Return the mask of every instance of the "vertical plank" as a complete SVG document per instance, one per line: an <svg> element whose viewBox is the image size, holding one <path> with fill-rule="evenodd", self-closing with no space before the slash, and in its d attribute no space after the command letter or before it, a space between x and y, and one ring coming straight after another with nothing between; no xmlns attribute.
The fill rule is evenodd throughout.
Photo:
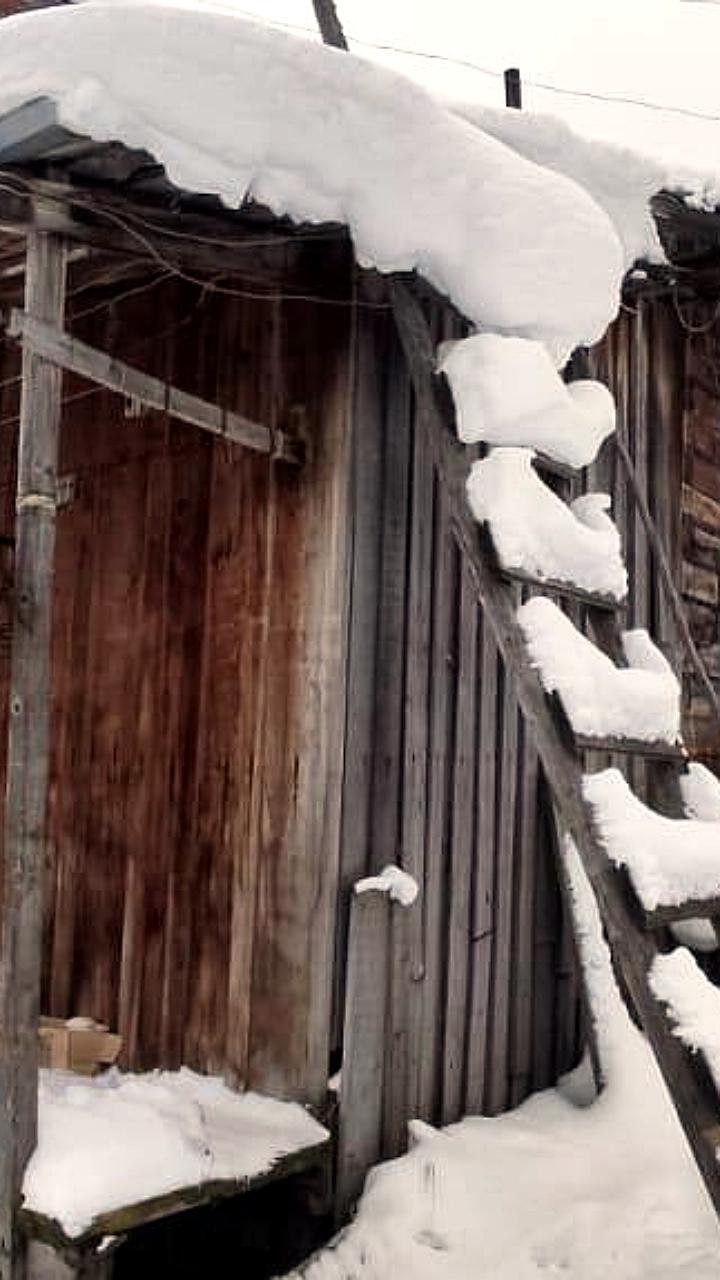
<svg viewBox="0 0 720 1280"><path fill-rule="evenodd" d="M532 1085L535 1090L547 1088L555 1082L555 1054L557 1010L556 987L557 952L560 932L560 900L557 880L554 844L554 816L548 784L541 772L539 779L538 826L540 836L536 874L533 938L534 949L533 1040Z"/></svg>
<svg viewBox="0 0 720 1280"><path fill-rule="evenodd" d="M377 510L378 496L382 491L382 460L385 383L384 376L387 321L376 311L361 308L354 329L354 378L352 423L350 567L347 692L345 720L345 751L340 846L340 897L336 930L333 1026L333 1048L342 1042L345 970L349 922L349 897L353 883L367 871L370 854L371 791L374 751L374 718L380 549L380 523Z"/></svg>
<svg viewBox="0 0 720 1280"><path fill-rule="evenodd" d="M371 870L378 870L396 858L399 841L399 803L402 757L402 706L404 675L404 645L411 467L411 396L403 365L394 346L388 353L386 418L384 435L383 484L379 518L382 530L375 696L375 741L372 791Z"/></svg>
<svg viewBox="0 0 720 1280"><path fill-rule="evenodd" d="M405 641L405 675L403 695L403 755L400 799L401 819L399 862L422 889L424 882L428 784L429 688L429 666L431 631L431 612L428 606L428 591L433 579L433 514L434 484L433 469L421 433L416 433L413 440L408 583ZM417 1114L421 1060L424 1050L421 1037L424 970L422 910L394 912L391 929L391 1028L388 1044L386 1137L392 1154L404 1148L407 1119Z"/></svg>
<svg viewBox="0 0 720 1280"><path fill-rule="evenodd" d="M61 404L62 372L29 351L24 351L17 481L15 604L13 633L4 846L4 878L0 990L2 1032L0 1054L0 1277L7 1280L17 1271L18 1242L15 1237L14 1214L25 1168L37 1140L37 1027L39 1018L49 737L50 665L58 445ZM30 231L27 242L25 308L28 313L62 328L65 301L66 255L64 243L55 236Z"/></svg>
<svg viewBox="0 0 720 1280"><path fill-rule="evenodd" d="M500 759L500 773L497 794L498 809L495 860L495 886L491 1005L490 1056L485 1107L488 1114L496 1114L506 1108L508 1101L510 987L512 963L513 868L515 843L518 775L517 759L518 739L518 706L504 666L502 672L502 718L498 748Z"/></svg>
<svg viewBox="0 0 720 1280"><path fill-rule="evenodd" d="M477 726L475 707L477 684L477 639L478 611L476 597L466 572L460 570L457 651L458 670L455 691L455 723L452 804L452 830L450 846L447 975L447 991L445 1016L442 1103L442 1121L448 1123L461 1118L465 1093L467 1007L471 926L471 895L475 818Z"/></svg>
<svg viewBox="0 0 720 1280"><path fill-rule="evenodd" d="M422 986L422 1050L419 1079L418 1116L435 1124L440 1119L441 1061L447 904L447 867L449 856L449 790L452 777L452 743L455 709L452 693L454 678L454 638L458 567L458 553L450 528L447 500L435 481L435 520L434 581L432 593L432 642L430 688L430 723L427 837L424 888L421 902L424 936L424 978Z"/></svg>
<svg viewBox="0 0 720 1280"><path fill-rule="evenodd" d="M342 1217L359 1196L366 1172L382 1155L382 1116L391 903L386 893L369 891L351 898L346 992L336 1187L336 1212Z"/></svg>
<svg viewBox="0 0 720 1280"><path fill-rule="evenodd" d="M489 625L483 617L479 648L480 674L477 770L477 815L471 937L471 978L467 1056L466 1111L473 1115L482 1111L487 1092L487 1070L489 1059L492 956L494 938L495 856L497 814L496 791L499 771L497 754L499 725L498 691L501 683L499 654Z"/></svg>
<svg viewBox="0 0 720 1280"><path fill-rule="evenodd" d="M270 612L260 837L253 959L249 1076L252 1086L317 1103L326 1097L332 999L332 961L337 890L344 736L351 375L348 360L351 316L344 312L342 324L329 308L307 306L305 327L299 328L295 308L283 310L282 356L287 372L285 412L297 404L304 405L312 448L300 475L279 467L275 582ZM349 288L342 261L332 276L336 288Z"/></svg>
<svg viewBox="0 0 720 1280"><path fill-rule="evenodd" d="M538 762L525 720L521 717L521 731L519 752L520 780L518 840L514 893L513 950L514 978L512 989L512 1004L510 1050L510 1106L517 1106L530 1091L532 1079L532 1039L534 972L534 940L533 936L536 862L539 850L540 836L537 819L538 799Z"/></svg>

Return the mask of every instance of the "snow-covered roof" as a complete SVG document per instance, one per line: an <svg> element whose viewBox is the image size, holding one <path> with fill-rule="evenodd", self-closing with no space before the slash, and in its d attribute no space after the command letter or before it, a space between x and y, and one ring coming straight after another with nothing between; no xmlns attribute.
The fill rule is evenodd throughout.
<svg viewBox="0 0 720 1280"><path fill-rule="evenodd" d="M350 226L359 260L385 271L417 269L479 326L544 340L559 360L574 344L597 340L616 312L624 255L608 218L587 192L561 174L536 165L437 103L425 90L401 76L356 57L245 21L233 13L153 4L97 3L49 9L4 20L0 25L0 115L43 95L55 100L61 122L74 132L149 150L179 187L218 194L229 206L238 206L247 195L299 221L339 221Z"/></svg>

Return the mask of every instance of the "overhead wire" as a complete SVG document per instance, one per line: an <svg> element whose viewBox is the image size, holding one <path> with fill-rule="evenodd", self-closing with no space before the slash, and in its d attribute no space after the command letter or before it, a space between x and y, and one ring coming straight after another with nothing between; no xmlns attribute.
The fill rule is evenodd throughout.
<svg viewBox="0 0 720 1280"><path fill-rule="evenodd" d="M660 103L630 95L604 93L558 85L548 81L523 76L523 84L559 95L588 99L613 104L634 106L663 113L670 113L720 124L720 115L682 106ZM367 39L346 31L347 39L356 45L364 47L464 68L501 81L504 77L504 71L486 66L471 59ZM235 9L234 11L270 26L317 36L317 30L312 27L270 18L247 9Z"/></svg>

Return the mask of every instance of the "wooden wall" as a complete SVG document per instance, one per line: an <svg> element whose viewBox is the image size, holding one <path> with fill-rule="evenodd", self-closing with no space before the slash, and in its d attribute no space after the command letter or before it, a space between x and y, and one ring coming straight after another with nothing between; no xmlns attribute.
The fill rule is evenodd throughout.
<svg viewBox="0 0 720 1280"><path fill-rule="evenodd" d="M256 279L247 297L210 296L189 284L163 282L148 290L147 272L134 297L128 286L90 287L75 275L72 328L85 339L233 409L276 426L304 423L309 440L308 461L300 471L217 441L155 413L129 418L122 400L66 378L60 466L67 498L59 514L56 570L53 723L44 1008L54 1015L85 1014L106 1021L124 1035L123 1064L133 1068L187 1065L281 1094L320 1101L326 1083L341 770L345 567L351 270L346 248L323 245L313 260L313 248L278 249L260 284L270 294L299 291L310 277L330 302L258 300ZM12 533L12 422L17 388L4 389L0 533ZM7 660L0 654L0 706L6 707Z"/></svg>
<svg viewBox="0 0 720 1280"><path fill-rule="evenodd" d="M393 910L385 975L378 978L377 1000L385 999L384 1048L375 1083L381 1094L380 1121L364 1151L366 1161L403 1149L409 1117L448 1123L467 1113L497 1114L551 1083L577 1060L580 1043L578 984L571 933L558 888L546 791L535 754L492 636L477 605L456 544L450 516L414 422L414 404L391 319L370 310L359 314L356 389L353 564L341 874L345 905L356 878L398 861L421 886L420 903L408 911ZM451 335L453 322L434 313L437 338ZM341 918L341 953L347 918Z"/></svg>
<svg viewBox="0 0 720 1280"><path fill-rule="evenodd" d="M712 676L720 682L720 380L720 346L715 302L676 305L671 295L652 299L637 299L625 308L592 358L596 371L617 395L620 429L625 434L657 524L669 554L693 635ZM624 480L608 448L592 481L600 487L609 487L624 537L629 568L637 580L630 615L633 624L648 626L683 677L683 735L692 755L720 771L720 729L676 636L664 592L652 570L652 558Z"/></svg>

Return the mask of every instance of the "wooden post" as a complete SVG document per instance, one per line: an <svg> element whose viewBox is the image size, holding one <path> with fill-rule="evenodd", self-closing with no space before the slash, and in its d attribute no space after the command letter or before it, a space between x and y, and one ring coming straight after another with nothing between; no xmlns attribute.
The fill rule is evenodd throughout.
<svg viewBox="0 0 720 1280"><path fill-rule="evenodd" d="M336 1185L336 1215L341 1221L361 1194L366 1172L381 1156L385 1030L388 990L389 942L391 903L386 892L369 891L358 895L353 894L351 903L340 1101L340 1120Z"/></svg>
<svg viewBox="0 0 720 1280"><path fill-rule="evenodd" d="M348 46L341 24L337 15L334 0L313 0L313 6L320 31L324 43L337 48L347 50Z"/></svg>
<svg viewBox="0 0 720 1280"><path fill-rule="evenodd" d="M505 103L506 107L520 110L522 107L522 88L520 72L518 68L507 68L504 73L505 95Z"/></svg>
<svg viewBox="0 0 720 1280"><path fill-rule="evenodd" d="M23 351L16 501L16 556L4 839L4 889L0 954L0 1280L16 1280L23 1268L14 1221L25 1169L36 1143L38 1038L42 936L42 887L45 853L45 819L47 794L51 624L58 438L62 371L31 351ZM47 233L31 232L28 237L25 306L29 314L60 327L63 320L65 285L65 249L63 240Z"/></svg>

